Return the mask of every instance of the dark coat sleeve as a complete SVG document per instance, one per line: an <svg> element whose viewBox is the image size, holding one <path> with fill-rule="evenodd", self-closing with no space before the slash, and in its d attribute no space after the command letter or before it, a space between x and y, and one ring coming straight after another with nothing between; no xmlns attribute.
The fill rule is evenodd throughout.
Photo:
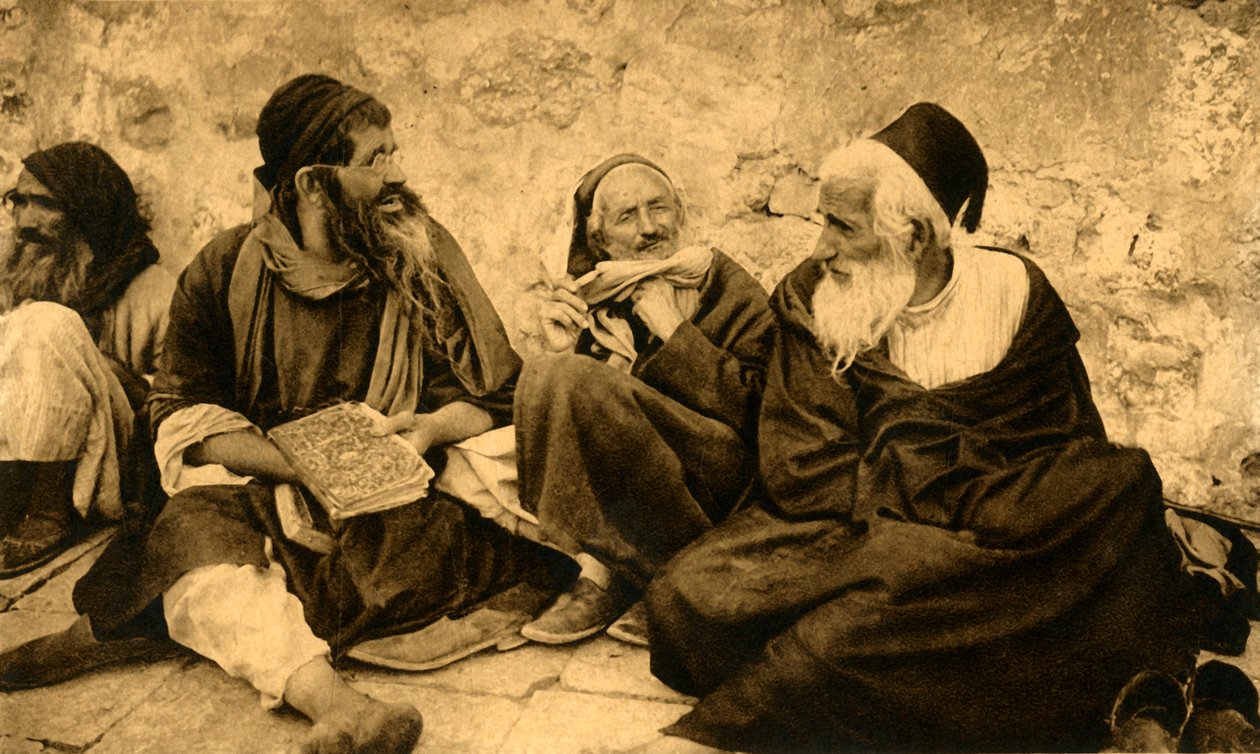
<svg viewBox="0 0 1260 754"><path fill-rule="evenodd" d="M740 266L721 252L716 251L711 280L702 294L699 309L691 321L682 323L668 341L636 362L634 373L646 383L697 412L723 422L751 440L755 427L772 333L773 318L768 305L768 297L759 283Z"/></svg>
<svg viewBox="0 0 1260 754"><path fill-rule="evenodd" d="M203 248L181 275L171 303L170 320L161 361L149 399L152 429L155 437L158 426L175 411L194 404L209 403L231 408L235 399L235 360L231 320L227 305L227 288L242 243L250 228L243 225L221 234Z"/></svg>

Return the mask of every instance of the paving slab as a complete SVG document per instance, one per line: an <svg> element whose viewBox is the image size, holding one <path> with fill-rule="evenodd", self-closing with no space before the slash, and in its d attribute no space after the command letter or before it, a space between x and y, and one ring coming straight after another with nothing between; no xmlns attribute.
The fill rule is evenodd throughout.
<svg viewBox="0 0 1260 754"><path fill-rule="evenodd" d="M58 556L44 565L29 572L7 579L0 579L0 604L7 605L35 589L88 553L92 553L103 547L106 541L113 536L116 527L108 527L93 532Z"/></svg>
<svg viewBox="0 0 1260 754"><path fill-rule="evenodd" d="M113 725L89 751L93 754L164 754L177 751L232 754L269 754L286 750L305 737L310 725L304 718L286 709L273 711L262 708L258 693L244 681L230 677L216 666L206 661L195 661L171 673L146 699Z"/></svg>
<svg viewBox="0 0 1260 754"><path fill-rule="evenodd" d="M143 665L126 665L90 674L57 685L0 695L0 719L4 732L14 737L48 741L64 747L83 747L97 740L107 730L134 710L188 660L178 659Z"/></svg>
<svg viewBox="0 0 1260 754"><path fill-rule="evenodd" d="M533 690L557 684L562 671L575 651L572 646L556 647L534 644L528 644L506 652L485 651L438 670L426 672L394 671L349 661L343 671L348 679L368 682L402 684L413 686L440 688L473 693L490 693L519 699L527 697Z"/></svg>
<svg viewBox="0 0 1260 754"><path fill-rule="evenodd" d="M660 738L659 729L673 722L690 709L687 705L623 698L612 698L590 694L565 691L539 691L534 694L524 712L500 750L504 754L543 754L624 752Z"/></svg>
<svg viewBox="0 0 1260 754"><path fill-rule="evenodd" d="M11 648L36 638L61 631L73 624L78 617L74 614L62 612L23 611L11 610L0 614L0 653ZM0 717L0 725L5 721Z"/></svg>
<svg viewBox="0 0 1260 754"><path fill-rule="evenodd" d="M91 568L106 544L105 540L98 542L57 574L50 577L47 581L17 600L11 609L20 610L34 610L46 612L63 612L76 613L72 599L73 588L78 581Z"/></svg>
<svg viewBox="0 0 1260 754"><path fill-rule="evenodd" d="M677 693L652 676L649 667L650 657L648 649L627 644L602 635L579 645L560 676L561 688L565 690L687 704L694 703L694 698Z"/></svg>
<svg viewBox="0 0 1260 754"><path fill-rule="evenodd" d="M523 702L491 694L474 694L435 688L418 687L387 683L353 682L354 687L382 701L409 703L419 709L424 717L424 730L416 752L449 752L455 754L493 754L500 749L505 739L527 707Z"/></svg>
<svg viewBox="0 0 1260 754"><path fill-rule="evenodd" d="M56 751L46 748L42 742L30 740L31 739L0 735L0 754L42 754L49 751Z"/></svg>

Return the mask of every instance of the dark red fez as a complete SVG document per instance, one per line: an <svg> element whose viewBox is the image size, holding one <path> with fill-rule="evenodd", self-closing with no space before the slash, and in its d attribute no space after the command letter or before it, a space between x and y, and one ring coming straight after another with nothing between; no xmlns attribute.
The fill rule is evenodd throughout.
<svg viewBox="0 0 1260 754"><path fill-rule="evenodd" d="M595 264L599 261L587 244L587 227L596 191L601 181L614 168L628 164L641 164L653 169L669 180L668 176L659 166L643 157L632 153L622 153L609 158L587 172L583 177L574 195L574 226L570 246L567 267L567 273L576 278L594 269Z"/></svg>
<svg viewBox="0 0 1260 754"><path fill-rule="evenodd" d="M933 103L917 103L909 108L897 119L870 138L887 146L904 159L922 179L944 210L950 221L954 222L962 206L967 204L961 225L969 232L974 232L980 223L988 180L987 162L976 141L964 125L946 110Z"/></svg>
<svg viewBox="0 0 1260 754"><path fill-rule="evenodd" d="M256 129L264 164L253 172L268 192L280 181L291 177L302 167L312 163L341 122L357 108L373 100L372 96L328 76L317 74L305 74L288 81L275 91L261 110Z"/></svg>

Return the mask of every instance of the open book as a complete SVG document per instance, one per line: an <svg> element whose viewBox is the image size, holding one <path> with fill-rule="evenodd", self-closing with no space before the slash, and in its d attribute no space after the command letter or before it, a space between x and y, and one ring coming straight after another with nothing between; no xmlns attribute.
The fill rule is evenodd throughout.
<svg viewBox="0 0 1260 754"><path fill-rule="evenodd" d="M399 435L373 436L371 430L374 423L383 418L380 413L363 403L353 402L339 404L273 428L268 433L269 438L291 463L307 488L324 509L333 525L354 516L386 510L416 501L425 495L434 473L415 448Z"/></svg>

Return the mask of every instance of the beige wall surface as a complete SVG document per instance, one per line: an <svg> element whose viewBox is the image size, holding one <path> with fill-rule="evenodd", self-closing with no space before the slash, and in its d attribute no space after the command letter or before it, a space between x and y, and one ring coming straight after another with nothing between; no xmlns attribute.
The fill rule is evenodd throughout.
<svg viewBox="0 0 1260 754"><path fill-rule="evenodd" d="M771 288L814 244L812 180L822 154L853 137L871 133L917 100L937 101L969 124L991 161L991 189L978 242L1007 246L1031 256L1056 284L1082 331L1081 348L1112 440L1149 449L1174 499L1260 516L1260 457L1260 403L1260 4L1255 0L718 0L537 0L394 0L378 2L89 2L85 0L0 0L0 182L11 187L26 152L68 139L94 140L116 156L150 204L164 264L178 272L214 234L250 218L257 112L275 86L299 72L323 71L375 93L391 107L411 184L462 243L522 351L531 352L533 296L527 289L563 223L565 201L581 172L615 151L637 151L661 163L686 193L694 239L721 246Z"/></svg>

